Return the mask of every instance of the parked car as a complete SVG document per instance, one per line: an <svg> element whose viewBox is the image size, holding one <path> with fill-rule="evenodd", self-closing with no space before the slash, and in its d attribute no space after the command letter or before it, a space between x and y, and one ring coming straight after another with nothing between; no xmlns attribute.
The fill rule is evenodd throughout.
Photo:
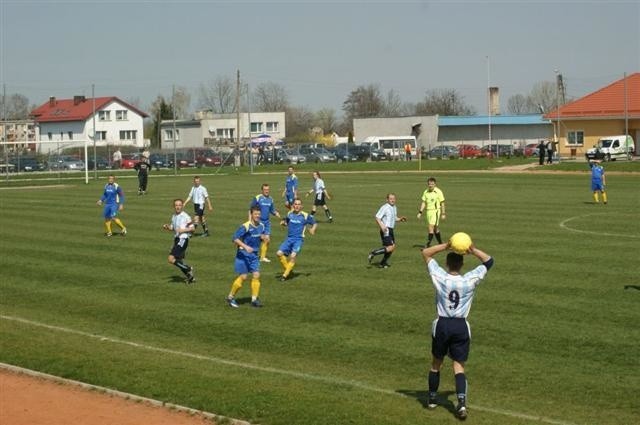
<svg viewBox="0 0 640 425"><path fill-rule="evenodd" d="M534 156L538 156L539 154L538 143L536 143L526 144L523 150L523 156L527 157Z"/></svg>
<svg viewBox="0 0 640 425"><path fill-rule="evenodd" d="M195 167L195 162L193 158L188 155L184 152L176 152L177 168L184 168ZM168 158L168 164L169 168L174 168L174 155L169 153Z"/></svg>
<svg viewBox="0 0 640 425"><path fill-rule="evenodd" d="M58 156L56 157L52 157L49 162L49 168L55 170L82 170L86 167L83 161L71 156Z"/></svg>
<svg viewBox="0 0 640 425"><path fill-rule="evenodd" d="M45 164L39 161L35 157L21 156L15 157L9 157L9 164L14 164L16 169L19 171L31 172L32 171L44 171L46 168Z"/></svg>
<svg viewBox="0 0 640 425"><path fill-rule="evenodd" d="M441 145L433 148L426 153L427 158L438 158L457 159L460 155L458 150L456 147L448 145Z"/></svg>
<svg viewBox="0 0 640 425"><path fill-rule="evenodd" d="M351 144L349 147L345 144L341 144L335 148L333 152L336 157L338 162L354 162L359 160L359 159L355 151L355 145Z"/></svg>
<svg viewBox="0 0 640 425"><path fill-rule="evenodd" d="M374 161L391 160L382 149L378 149L373 147L367 143L363 143L363 144L355 146L354 154L357 156L358 160L365 161Z"/></svg>
<svg viewBox="0 0 640 425"><path fill-rule="evenodd" d="M111 167L108 160L106 158L102 157L97 157L95 162L97 165L96 169L101 170L110 169ZM93 157L90 157L87 162L88 168L90 170L94 170L94 162Z"/></svg>
<svg viewBox="0 0 640 425"><path fill-rule="evenodd" d="M587 150L585 156L587 160L600 159L607 161L614 161L617 159L631 159L635 151L635 144L632 136L622 135L617 136L608 136L601 138L593 148Z"/></svg>
<svg viewBox="0 0 640 425"><path fill-rule="evenodd" d="M481 156L481 151L480 147L476 145L466 144L462 144L457 146L458 152L460 158L476 158Z"/></svg>
<svg viewBox="0 0 640 425"><path fill-rule="evenodd" d="M337 156L324 148L310 148L306 149L301 146L300 152L306 156L307 162L325 163L326 162L337 162Z"/></svg>
<svg viewBox="0 0 640 425"><path fill-rule="evenodd" d="M482 156L491 157L491 158L496 157L505 157L509 158L514 155L514 148L512 145L504 144L492 144L484 146L481 150L482 152Z"/></svg>
<svg viewBox="0 0 640 425"><path fill-rule="evenodd" d="M221 166L223 162L222 156L217 152L212 149L208 148L204 148L200 149L190 150L186 153L188 158L193 158L196 168L206 167Z"/></svg>
<svg viewBox="0 0 640 425"><path fill-rule="evenodd" d="M278 149L276 158L278 163L296 164L305 163L307 158L302 154L295 152L292 150Z"/></svg>
<svg viewBox="0 0 640 425"><path fill-rule="evenodd" d="M168 155L166 154L156 153L152 153L149 158L149 162L153 168L154 167L157 171L161 168L167 168L168 166Z"/></svg>
<svg viewBox="0 0 640 425"><path fill-rule="evenodd" d="M126 169L133 169L138 162L140 162L141 158L141 154L137 153L133 153L135 154L126 154L122 155L121 166L121 168Z"/></svg>

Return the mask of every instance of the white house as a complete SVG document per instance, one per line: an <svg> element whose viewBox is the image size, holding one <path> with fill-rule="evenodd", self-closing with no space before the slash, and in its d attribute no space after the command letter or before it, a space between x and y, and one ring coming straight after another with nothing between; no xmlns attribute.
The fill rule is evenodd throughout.
<svg viewBox="0 0 640 425"><path fill-rule="evenodd" d="M93 99L82 96L76 96L72 99L57 99L51 96L48 102L33 110L32 115L35 121L38 132L37 139L42 142L39 146L40 152L48 152L60 148L73 146L75 140L79 145L87 141L94 143L94 110L95 112L95 138L97 146L116 145L129 145L142 148L145 144L143 130L143 120L149 115L116 97L101 97ZM66 142L62 147L59 142Z"/></svg>
<svg viewBox="0 0 640 425"><path fill-rule="evenodd" d="M174 124L176 134L175 140L176 148L190 148L207 146L224 147L235 146L238 135L238 118L236 114L216 114L206 111L200 111L195 113L195 119L189 120L177 120L175 124L172 120L163 120L161 124L161 149L172 149L174 140ZM240 113L240 139L245 142L260 135L266 134L275 139L281 139L285 137L285 112L258 112L254 113Z"/></svg>

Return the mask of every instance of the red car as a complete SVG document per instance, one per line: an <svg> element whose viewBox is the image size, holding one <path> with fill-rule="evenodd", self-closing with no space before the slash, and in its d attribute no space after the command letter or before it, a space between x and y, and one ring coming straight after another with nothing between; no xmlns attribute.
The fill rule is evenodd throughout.
<svg viewBox="0 0 640 425"><path fill-rule="evenodd" d="M538 144L536 143L531 143L533 144L528 144L524 147L523 154L525 157L534 156L538 156Z"/></svg>
<svg viewBox="0 0 640 425"><path fill-rule="evenodd" d="M198 167L204 167L221 166L223 161L222 156L218 153L211 149L197 149L194 151L187 154L194 157L195 165Z"/></svg>
<svg viewBox="0 0 640 425"><path fill-rule="evenodd" d="M141 161L140 160L141 155L136 153L134 154L128 154L122 155L121 168L126 169L130 169L134 168L137 163Z"/></svg>
<svg viewBox="0 0 640 425"><path fill-rule="evenodd" d="M476 145L461 144L457 146L460 158L475 158L481 156L482 153L480 147Z"/></svg>

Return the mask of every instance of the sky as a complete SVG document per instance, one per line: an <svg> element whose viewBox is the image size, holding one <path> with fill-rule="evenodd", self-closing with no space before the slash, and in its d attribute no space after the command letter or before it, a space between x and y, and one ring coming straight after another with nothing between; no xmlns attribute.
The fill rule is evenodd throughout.
<svg viewBox="0 0 640 425"><path fill-rule="evenodd" d="M333 108L339 114L349 93L361 85L378 84L383 94L393 88L405 102L419 102L431 89L455 89L478 114L487 114L487 86L499 87L501 111L504 115L509 97L518 94L527 95L536 83L555 80L556 70L563 75L569 99L581 97L629 74L640 71L640 0L628 1L343 1L283 1L147 0L0 0L0 80L7 95L18 93L27 96L31 104L41 105L51 96L68 99L76 95L90 96L94 84L96 96L116 96L124 100L137 99L144 111L159 94L171 98L172 85L185 87L191 95L191 110L198 110L200 86L220 76L235 78L238 69L243 82L251 88L268 81L284 86L292 104L312 109Z"/></svg>

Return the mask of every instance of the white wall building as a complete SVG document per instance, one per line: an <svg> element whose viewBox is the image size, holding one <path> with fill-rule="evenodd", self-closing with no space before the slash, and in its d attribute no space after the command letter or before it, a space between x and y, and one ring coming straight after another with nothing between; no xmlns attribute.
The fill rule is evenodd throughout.
<svg viewBox="0 0 640 425"><path fill-rule="evenodd" d="M238 135L236 114L216 114L206 111L200 111L195 113L195 119L189 120L175 120L175 140L176 148L188 148L209 146L221 148L235 146ZM239 133L242 144L251 139L266 133L274 139L281 139L286 136L285 127L285 112L257 112L255 113L240 113L240 129ZM161 149L173 149L174 120L163 120L161 124Z"/></svg>
<svg viewBox="0 0 640 425"><path fill-rule="evenodd" d="M93 143L95 123L95 140L97 146L115 145L120 146L127 145L141 148L145 146L143 119L149 115L116 97L103 97L92 99L88 99L83 96L76 96L72 99L58 99L51 97L49 101L31 112L37 126L38 140L42 142L39 146L39 151L44 153L82 144L86 141Z"/></svg>

